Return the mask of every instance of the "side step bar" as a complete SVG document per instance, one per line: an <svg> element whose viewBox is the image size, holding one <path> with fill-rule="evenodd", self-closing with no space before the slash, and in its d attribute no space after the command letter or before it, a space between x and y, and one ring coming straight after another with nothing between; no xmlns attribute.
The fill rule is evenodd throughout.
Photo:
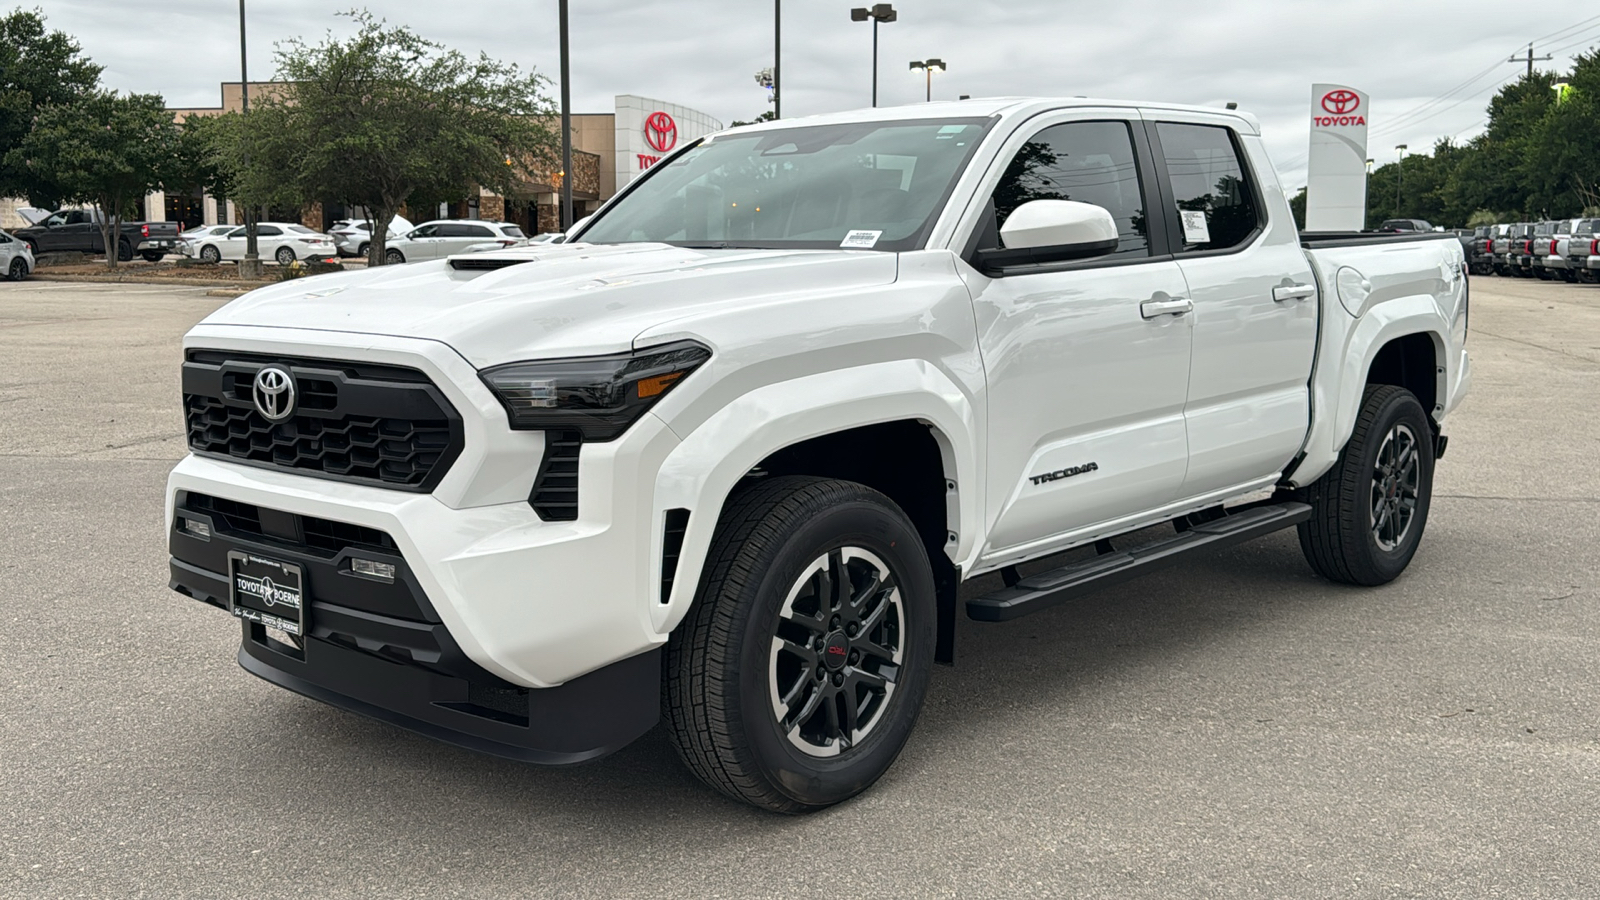
<svg viewBox="0 0 1600 900"><path fill-rule="evenodd" d="M999 591L967 601L967 614L973 620L991 622L1009 621L1085 595L1100 588L1128 581L1193 551L1241 543L1309 520L1312 508L1305 503L1287 502L1248 508L1192 527L1175 536L1134 550L1109 552L1091 559L1033 575Z"/></svg>

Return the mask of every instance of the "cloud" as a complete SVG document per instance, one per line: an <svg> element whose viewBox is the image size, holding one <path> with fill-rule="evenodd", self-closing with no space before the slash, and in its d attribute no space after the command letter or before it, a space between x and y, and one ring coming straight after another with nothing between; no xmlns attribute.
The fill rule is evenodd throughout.
<svg viewBox="0 0 1600 900"><path fill-rule="evenodd" d="M1372 0L1238 0L1093 3L1065 0L899 0L899 21L879 27L880 105L920 102L924 77L907 69L909 60L940 56L950 69L934 75L934 96L1087 96L1215 105L1231 100L1261 118L1267 145L1289 187L1303 184L1312 82L1349 82L1373 94L1371 154L1381 162L1393 157L1395 143L1426 149L1440 136L1474 134L1495 87L1525 70L1504 60L1531 41L1565 28L1535 50L1560 49L1543 67L1562 69L1600 33L1600 17L1586 24L1582 13L1546 14L1520 24L1498 16L1471 15L1459 2ZM725 121L753 118L768 107L752 75L772 63L772 4L762 0L586 0L570 4L574 111L609 111L613 94L636 93L697 107ZM219 102L219 82L239 79L237 7L214 0L166 0L154 19L148 8L90 0L50 0L46 14L52 26L76 35L116 89L161 92L173 106L213 106ZM849 20L848 7L865 1L790 0L783 8L783 111L787 117L865 106L870 100L871 26ZM556 0L439 3L432 0L385 0L367 5L374 13L458 49L516 62L554 78L558 71ZM257 79L271 76L273 43L296 35L312 41L353 30L327 3L310 0L248 0L250 74ZM1398 118L1476 74L1483 73L1467 90L1406 119Z"/></svg>

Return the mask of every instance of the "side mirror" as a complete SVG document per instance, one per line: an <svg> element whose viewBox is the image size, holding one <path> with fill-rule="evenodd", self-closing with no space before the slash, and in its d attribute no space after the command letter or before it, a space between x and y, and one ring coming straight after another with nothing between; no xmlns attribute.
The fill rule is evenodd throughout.
<svg viewBox="0 0 1600 900"><path fill-rule="evenodd" d="M1073 201L1051 200L1036 200L1025 203L1012 212L1000 230L1003 249L984 249L977 252L978 267L988 275L1012 266L1076 260L1105 255L1115 250L1119 240L1116 223L1109 211L1096 205Z"/></svg>

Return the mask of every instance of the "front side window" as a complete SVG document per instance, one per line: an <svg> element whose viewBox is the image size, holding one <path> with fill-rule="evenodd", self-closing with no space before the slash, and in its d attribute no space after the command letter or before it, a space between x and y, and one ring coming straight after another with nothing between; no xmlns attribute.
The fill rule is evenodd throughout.
<svg viewBox="0 0 1600 900"><path fill-rule="evenodd" d="M813 249L840 248L900 251L920 248L966 163L990 124L983 118L801 126L710 139L649 170L643 182L621 197L577 237L591 243L661 242L699 248L747 247Z"/></svg>
<svg viewBox="0 0 1600 900"><path fill-rule="evenodd" d="M440 226L436 225L426 225L418 228L411 232L408 237L413 239L434 237L438 231Z"/></svg>
<svg viewBox="0 0 1600 900"><path fill-rule="evenodd" d="M997 229L1022 204L1041 199L1077 201L1107 208L1118 226L1119 244L1112 256L1146 256L1149 252L1147 221L1136 159L1129 124L1118 121L1064 123L1043 129L1021 148L1012 159L993 194Z"/></svg>
<svg viewBox="0 0 1600 900"><path fill-rule="evenodd" d="M1174 198L1182 221L1183 248L1186 252L1229 249L1241 245L1253 235L1260 222L1259 202L1246 175L1231 131L1227 127L1163 122L1156 125Z"/></svg>

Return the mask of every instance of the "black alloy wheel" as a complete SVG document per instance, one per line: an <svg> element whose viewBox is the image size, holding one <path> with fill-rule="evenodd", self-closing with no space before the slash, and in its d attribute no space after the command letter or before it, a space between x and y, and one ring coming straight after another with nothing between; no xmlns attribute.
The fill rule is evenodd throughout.
<svg viewBox="0 0 1600 900"><path fill-rule="evenodd" d="M214 264L220 262L221 256L219 249L213 245L207 245L201 248L200 255L201 259L205 262Z"/></svg>
<svg viewBox="0 0 1600 900"><path fill-rule="evenodd" d="M10 281L23 281L28 272L26 263L22 258L18 257L12 260L7 271L7 276Z"/></svg>
<svg viewBox="0 0 1600 900"><path fill-rule="evenodd" d="M282 246L275 252L275 258L278 264L284 266L291 265L296 259L293 249L287 246Z"/></svg>
<svg viewBox="0 0 1600 900"><path fill-rule="evenodd" d="M1331 470L1297 494L1314 508L1311 519L1297 526L1303 553L1314 570L1331 581L1375 587L1392 581L1406 569L1420 544L1429 511L1434 464L1433 428L1416 397L1401 386L1368 384L1353 433Z"/></svg>
<svg viewBox="0 0 1600 900"><path fill-rule="evenodd" d="M819 757L835 757L860 743L879 725L894 695L904 655L903 638L904 613L900 589L885 562L862 547L848 546L832 550L813 561L791 590L778 615L770 655L768 684L774 717L788 741L804 754Z"/></svg>
<svg viewBox="0 0 1600 900"><path fill-rule="evenodd" d="M924 543L909 519L888 497L858 483L801 476L756 479L735 491L721 512L694 604L670 638L664 664L663 717L680 758L704 782L732 798L777 812L803 813L841 802L866 790L889 769L910 735L930 681L936 617L933 577Z"/></svg>

